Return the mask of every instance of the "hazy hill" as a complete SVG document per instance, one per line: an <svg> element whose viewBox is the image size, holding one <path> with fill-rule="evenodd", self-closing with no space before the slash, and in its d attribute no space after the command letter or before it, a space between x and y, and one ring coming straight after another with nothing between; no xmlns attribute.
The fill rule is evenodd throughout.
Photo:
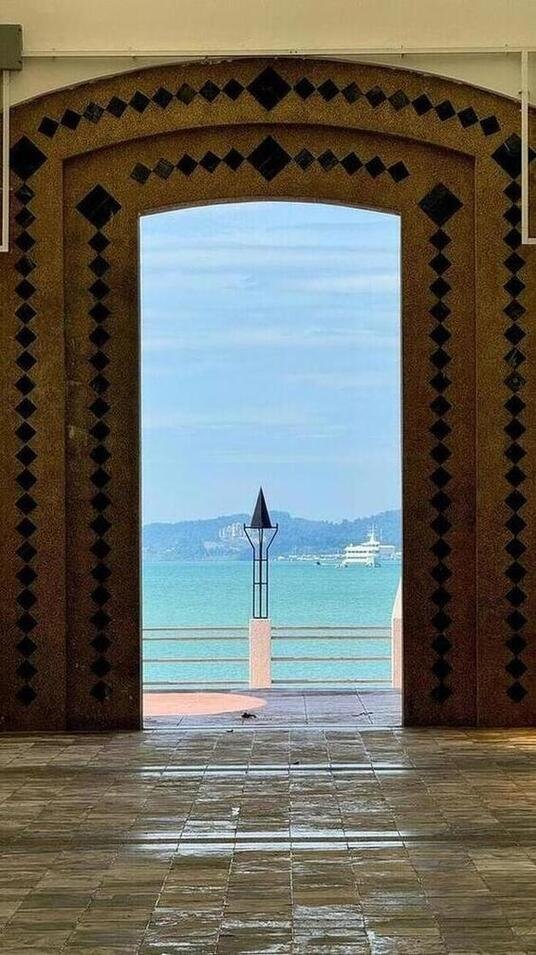
<svg viewBox="0 0 536 955"><path fill-rule="evenodd" d="M146 559L171 560L230 559L234 560L249 559L251 549L240 533L240 527L250 516L245 514L232 514L204 520L184 521L176 523L152 523L143 527L143 555ZM280 523L279 531L270 553L274 556L340 552L346 544L362 542L373 523L384 543L401 544L401 514L399 510L391 510L361 518L339 522L317 521L294 517L287 512L272 512L272 521Z"/></svg>

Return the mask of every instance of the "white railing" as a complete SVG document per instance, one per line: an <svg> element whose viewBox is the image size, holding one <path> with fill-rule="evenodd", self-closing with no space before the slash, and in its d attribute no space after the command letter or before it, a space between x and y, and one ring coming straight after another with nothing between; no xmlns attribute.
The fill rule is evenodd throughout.
<svg viewBox="0 0 536 955"><path fill-rule="evenodd" d="M391 627L272 627L272 685L276 687L323 686L338 686L387 687L392 685ZM219 627L188 628L144 628L144 689L151 691L245 687L249 682L249 644L247 628Z"/></svg>

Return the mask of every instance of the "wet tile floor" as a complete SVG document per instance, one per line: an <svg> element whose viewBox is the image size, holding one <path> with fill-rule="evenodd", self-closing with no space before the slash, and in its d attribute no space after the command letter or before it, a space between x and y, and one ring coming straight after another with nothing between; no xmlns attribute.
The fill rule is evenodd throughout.
<svg viewBox="0 0 536 955"><path fill-rule="evenodd" d="M97 736L4 736L0 740L0 953L81 953L97 955L175 955L179 953L406 953L410 955L536 952L536 731L420 730L302 726L289 729L250 725L239 728L183 728Z"/></svg>
<svg viewBox="0 0 536 955"><path fill-rule="evenodd" d="M249 713L257 725L271 724L282 727L300 725L364 725L399 726L401 722L401 693L392 689L372 691L342 690L284 690L274 688L269 690L240 690L236 691L144 693L144 715L146 728L183 727L234 726L241 722L243 712Z"/></svg>

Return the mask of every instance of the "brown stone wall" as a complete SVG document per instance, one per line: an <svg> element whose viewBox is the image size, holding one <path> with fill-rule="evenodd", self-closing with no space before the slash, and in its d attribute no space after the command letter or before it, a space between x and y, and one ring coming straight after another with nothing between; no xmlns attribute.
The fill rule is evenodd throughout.
<svg viewBox="0 0 536 955"><path fill-rule="evenodd" d="M270 63L251 60L212 65L156 68L57 93L16 108L13 119L13 245L0 276L3 314L0 368L6 411L0 423L3 462L0 600L4 630L0 712L3 728L129 729L140 725L138 216L148 211L205 202L281 198L334 202L398 212L402 220L404 591L404 720L409 724L533 724L536 715L532 546L534 521L531 485L534 439L528 425L534 418L530 373L534 360L528 317L535 300L534 250L519 244L519 118L516 104L473 88L386 68L286 60Z"/></svg>

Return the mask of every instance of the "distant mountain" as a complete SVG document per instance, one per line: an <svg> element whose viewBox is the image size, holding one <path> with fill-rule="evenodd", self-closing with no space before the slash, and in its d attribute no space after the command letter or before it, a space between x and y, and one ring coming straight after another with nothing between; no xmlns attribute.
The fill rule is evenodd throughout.
<svg viewBox="0 0 536 955"><path fill-rule="evenodd" d="M152 523L144 526L142 534L143 558L150 560L203 560L218 559L241 560L250 558L250 547L242 532L242 524L250 518L245 514L234 514L203 520L185 521L174 523ZM373 524L381 541L401 547L401 510L390 510L366 517L338 522L310 520L291 516L288 512L272 512L272 520L279 523L279 531L270 553L273 557L325 553L339 553L347 544L362 542Z"/></svg>

